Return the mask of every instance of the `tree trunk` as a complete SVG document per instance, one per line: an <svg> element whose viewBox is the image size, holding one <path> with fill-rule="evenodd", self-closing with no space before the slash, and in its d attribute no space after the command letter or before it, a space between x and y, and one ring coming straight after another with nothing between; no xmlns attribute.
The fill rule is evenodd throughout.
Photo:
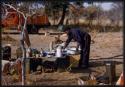
<svg viewBox="0 0 125 87"><path fill-rule="evenodd" d="M63 11L62 16L59 23L57 24L59 25L63 25L63 24L65 17L65 16L67 5L64 5L63 7Z"/></svg>

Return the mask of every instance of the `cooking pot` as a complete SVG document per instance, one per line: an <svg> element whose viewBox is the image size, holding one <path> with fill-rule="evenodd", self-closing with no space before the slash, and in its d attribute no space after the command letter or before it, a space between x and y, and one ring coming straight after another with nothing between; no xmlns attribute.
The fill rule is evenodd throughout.
<svg viewBox="0 0 125 87"><path fill-rule="evenodd" d="M75 54L76 52L76 48L68 48L67 50L67 54Z"/></svg>

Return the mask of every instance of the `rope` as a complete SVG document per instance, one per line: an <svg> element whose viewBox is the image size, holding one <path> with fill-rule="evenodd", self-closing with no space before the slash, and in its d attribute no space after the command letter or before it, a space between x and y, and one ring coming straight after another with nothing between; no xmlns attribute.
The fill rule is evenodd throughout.
<svg viewBox="0 0 125 87"><path fill-rule="evenodd" d="M67 69L66 67L66 71L70 72L72 69L71 68L74 64L78 63L78 61L74 61L76 62L71 63Z"/></svg>

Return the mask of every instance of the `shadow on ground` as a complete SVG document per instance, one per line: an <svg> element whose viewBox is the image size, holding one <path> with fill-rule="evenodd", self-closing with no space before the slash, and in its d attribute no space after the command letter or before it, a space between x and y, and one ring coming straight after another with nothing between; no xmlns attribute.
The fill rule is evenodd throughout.
<svg viewBox="0 0 125 87"><path fill-rule="evenodd" d="M92 68L100 67L105 66L106 63L109 62L115 62L115 65L123 64L123 57L120 57L124 55L116 55L116 56L105 58L91 59L90 58L89 68L87 69L86 69L72 68L70 72L73 73L87 73L96 72L90 68Z"/></svg>

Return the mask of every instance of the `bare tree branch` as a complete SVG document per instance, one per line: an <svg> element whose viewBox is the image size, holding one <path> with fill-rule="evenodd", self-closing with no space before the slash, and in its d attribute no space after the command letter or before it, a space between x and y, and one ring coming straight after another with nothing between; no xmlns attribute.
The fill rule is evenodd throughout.
<svg viewBox="0 0 125 87"><path fill-rule="evenodd" d="M29 47L30 46L30 42L29 38L26 27L27 21L27 17L29 16L25 14L17 9L11 5L3 3L5 4L2 5L7 6L10 8L11 8L17 12L17 13L22 14L25 21L24 22L21 34L21 41L20 39L21 43L21 47L23 52L22 65L22 85L25 85L25 79L26 81L25 76L25 62L26 54L26 50L24 45L24 41L28 46ZM7 11L7 10L6 9L6 11ZM20 25L20 24L19 23L19 25Z"/></svg>

